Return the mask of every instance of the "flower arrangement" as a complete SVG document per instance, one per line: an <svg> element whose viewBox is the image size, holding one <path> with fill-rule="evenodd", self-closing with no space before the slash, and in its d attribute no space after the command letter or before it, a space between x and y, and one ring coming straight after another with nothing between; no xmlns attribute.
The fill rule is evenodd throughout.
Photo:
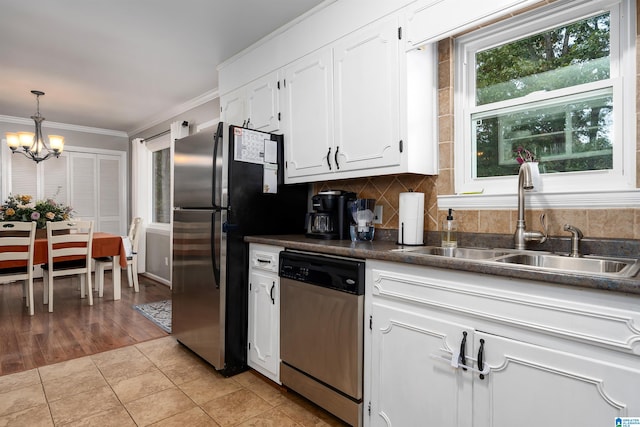
<svg viewBox="0 0 640 427"><path fill-rule="evenodd" d="M518 164L522 164L526 162L534 162L536 161L535 156L533 153L521 146L520 146L514 151L516 154L516 159L518 163Z"/></svg>
<svg viewBox="0 0 640 427"><path fill-rule="evenodd" d="M60 204L51 199L41 200L32 203L32 196L16 194L17 195L10 195L6 201L0 207L0 221L20 221L25 222L36 221L38 230L45 228L48 221L62 221L67 220L72 217L73 208Z"/></svg>

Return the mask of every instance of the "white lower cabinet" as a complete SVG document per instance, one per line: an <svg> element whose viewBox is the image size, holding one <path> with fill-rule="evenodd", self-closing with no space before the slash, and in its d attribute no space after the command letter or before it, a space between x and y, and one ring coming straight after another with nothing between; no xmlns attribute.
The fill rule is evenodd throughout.
<svg viewBox="0 0 640 427"><path fill-rule="evenodd" d="M442 425L453 426L533 427L554 425L613 426L615 417L640 415L640 345L640 298L607 292L572 289L546 284L447 270L367 260L366 314L370 329L365 335L365 425L376 426Z"/></svg>
<svg viewBox="0 0 640 427"><path fill-rule="evenodd" d="M251 243L250 248L248 315L248 347L247 362L249 366L272 380L280 384L279 371L280 355L279 351L280 331L280 290L278 272L279 252L284 249L280 247Z"/></svg>
<svg viewBox="0 0 640 427"><path fill-rule="evenodd" d="M614 419L621 416L638 416L640 412L640 358L636 357L635 368L612 362L611 358L598 359L584 356L581 351L572 352L560 351L550 347L535 345L514 339L482 333L476 333L476 343L484 339L486 362L491 372L481 381L476 374L473 381L473 426L548 426L552 425L601 426L615 426Z"/></svg>
<svg viewBox="0 0 640 427"><path fill-rule="evenodd" d="M444 348L448 353L458 351L455 347L460 345L463 331L468 332L467 339L472 341L473 333L472 329L464 325L440 320L417 313L409 306L395 306L375 301L372 310L373 315L371 345L371 380L370 425L381 426L410 426L414 425L435 426L460 426L458 412L463 411L471 413L471 400L463 398L471 393L471 377L460 370L451 369L442 361L430 357L439 354ZM365 404L365 420L369 408Z"/></svg>

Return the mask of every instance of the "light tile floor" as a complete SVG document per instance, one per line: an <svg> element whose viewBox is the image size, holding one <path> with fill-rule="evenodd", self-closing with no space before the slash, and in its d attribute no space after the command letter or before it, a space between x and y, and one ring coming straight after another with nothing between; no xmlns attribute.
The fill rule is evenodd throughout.
<svg viewBox="0 0 640 427"><path fill-rule="evenodd" d="M10 375L0 376L0 426L186 426L288 426L297 427L344 426L342 422L299 396L277 387L250 371L228 378L223 377L210 366L182 346L173 337L165 337L131 346Z"/></svg>

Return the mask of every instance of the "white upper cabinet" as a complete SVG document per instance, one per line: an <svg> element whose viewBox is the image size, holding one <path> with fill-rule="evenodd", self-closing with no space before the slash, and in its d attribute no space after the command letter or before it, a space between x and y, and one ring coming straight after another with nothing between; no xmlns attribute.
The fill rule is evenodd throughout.
<svg viewBox="0 0 640 427"><path fill-rule="evenodd" d="M335 149L334 150L335 172L394 166L399 165L401 157L399 121L400 113L399 109L400 103L399 84L401 61L399 54L398 19L393 17L370 25L359 31L338 41L333 48L334 60Z"/></svg>
<svg viewBox="0 0 640 427"><path fill-rule="evenodd" d="M274 72L253 81L244 86L221 97L221 119L225 122L238 126L245 126L251 129L269 132L278 131L280 127L279 116L278 72Z"/></svg>
<svg viewBox="0 0 640 427"><path fill-rule="evenodd" d="M245 87L242 87L220 97L220 110L221 108L220 120L229 124L239 126L245 125L247 120L245 92Z"/></svg>
<svg viewBox="0 0 640 427"><path fill-rule="evenodd" d="M258 130L280 132L284 135L285 153L285 183L299 183L401 173L438 174L436 51L432 45L406 52L403 36L407 2L375 1L364 7L353 2L334 2L252 49L231 59L220 68L221 117L224 121ZM261 77L249 80L259 72ZM358 9L363 13L353 16Z"/></svg>
<svg viewBox="0 0 640 427"><path fill-rule="evenodd" d="M331 49L327 48L313 53L298 60L284 68L283 99L284 112L283 119L285 140L286 174L289 179L303 179L307 177L327 173L330 169L332 160L330 156L333 149L333 66Z"/></svg>
<svg viewBox="0 0 640 427"><path fill-rule="evenodd" d="M286 169L285 176L286 183L294 183L409 172L427 174L437 174L437 152L435 104L435 62L430 49L415 54L428 59L420 63L427 67L418 75L422 82L412 89L419 94L421 112L411 111L422 119L418 127L429 128L432 132L416 132L416 126L409 126L407 86L410 76L406 73L405 53L400 47L400 16L395 14L364 27L338 40L329 46L299 59L284 68L283 101ZM429 111L422 109L427 104Z"/></svg>
<svg viewBox="0 0 640 427"><path fill-rule="evenodd" d="M246 88L246 99L248 127L252 129L268 132L273 132L279 130L280 126L280 122L278 117L280 109L279 105L278 80L278 73L274 72L267 75L248 84Z"/></svg>
<svg viewBox="0 0 640 427"><path fill-rule="evenodd" d="M539 2L539 0L495 0L480 2L476 0L419 0L407 6L407 30L406 45L407 49L413 48L428 42L436 41L485 23L500 16Z"/></svg>

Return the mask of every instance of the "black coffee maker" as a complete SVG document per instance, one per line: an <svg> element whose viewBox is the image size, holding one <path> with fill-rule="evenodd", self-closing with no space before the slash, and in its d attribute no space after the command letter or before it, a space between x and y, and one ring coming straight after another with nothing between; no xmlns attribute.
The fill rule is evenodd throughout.
<svg viewBox="0 0 640 427"><path fill-rule="evenodd" d="M320 192L312 197L312 204L314 211L309 213L307 217L307 228L306 237L325 239L350 239L349 228L350 223L349 202L356 200L356 193L339 190L329 190Z"/></svg>

